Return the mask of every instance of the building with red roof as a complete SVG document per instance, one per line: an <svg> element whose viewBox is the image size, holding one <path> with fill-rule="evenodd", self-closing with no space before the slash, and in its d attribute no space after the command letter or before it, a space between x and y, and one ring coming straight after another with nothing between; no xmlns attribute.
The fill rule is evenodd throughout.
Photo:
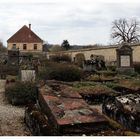
<svg viewBox="0 0 140 140"><path fill-rule="evenodd" d="M31 30L31 25L30 23L28 28L25 24L21 29L20 29L12 36L7 40L7 41L8 50L15 49L13 48L17 48L22 52L42 52L43 50L43 40Z"/></svg>

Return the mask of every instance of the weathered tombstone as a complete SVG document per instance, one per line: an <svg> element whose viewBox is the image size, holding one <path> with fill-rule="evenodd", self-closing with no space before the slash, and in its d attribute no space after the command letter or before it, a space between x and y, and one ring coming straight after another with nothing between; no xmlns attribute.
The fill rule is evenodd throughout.
<svg viewBox="0 0 140 140"><path fill-rule="evenodd" d="M124 43L123 45L116 49L117 59L117 71L120 73L125 74L129 74L134 72L133 61L133 50L128 44Z"/></svg>
<svg viewBox="0 0 140 140"><path fill-rule="evenodd" d="M93 53L90 57L90 60L84 60L83 66L83 70L86 71L95 71L100 69L103 68L103 64L105 68L105 65L104 56L100 55L93 55Z"/></svg>
<svg viewBox="0 0 140 140"><path fill-rule="evenodd" d="M35 71L36 70L21 70L21 81L25 81L23 82L27 81L31 82L35 81L36 76Z"/></svg>
<svg viewBox="0 0 140 140"><path fill-rule="evenodd" d="M88 72L92 71L95 71L96 69L95 61L93 60L84 60L83 67L84 72L85 71L90 71Z"/></svg>

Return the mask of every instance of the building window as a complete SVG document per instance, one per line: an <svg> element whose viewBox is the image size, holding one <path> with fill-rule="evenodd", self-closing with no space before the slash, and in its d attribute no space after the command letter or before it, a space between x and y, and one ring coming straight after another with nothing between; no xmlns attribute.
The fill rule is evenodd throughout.
<svg viewBox="0 0 140 140"><path fill-rule="evenodd" d="M34 44L34 50L37 50L37 44Z"/></svg>
<svg viewBox="0 0 140 140"><path fill-rule="evenodd" d="M27 45L25 44L23 44L23 50L26 50L27 49Z"/></svg>
<svg viewBox="0 0 140 140"><path fill-rule="evenodd" d="M13 44L12 49L16 49L16 44Z"/></svg>

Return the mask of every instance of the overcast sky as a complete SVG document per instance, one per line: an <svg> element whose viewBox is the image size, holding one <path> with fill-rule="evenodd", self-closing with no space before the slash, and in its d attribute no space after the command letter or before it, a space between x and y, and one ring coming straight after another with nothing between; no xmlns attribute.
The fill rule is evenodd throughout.
<svg viewBox="0 0 140 140"><path fill-rule="evenodd" d="M115 3L109 0L51 0L0 0L0 38L6 46L6 40L10 37L18 30L24 25L32 24L32 30L38 35L45 41L49 43L57 44L61 44L64 39L68 40L70 44L82 44L86 45L91 44L107 44L111 43L110 35L111 29L111 25L113 20L121 18L136 18L140 21L140 3L136 0L131 1L123 0L119 0Z"/></svg>

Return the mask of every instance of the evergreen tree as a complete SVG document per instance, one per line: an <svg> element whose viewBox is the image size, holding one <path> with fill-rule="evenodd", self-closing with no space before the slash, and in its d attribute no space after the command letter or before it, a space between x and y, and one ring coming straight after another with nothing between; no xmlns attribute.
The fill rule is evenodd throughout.
<svg viewBox="0 0 140 140"><path fill-rule="evenodd" d="M68 41L67 40L63 40L62 45L61 43L61 47L67 50L70 49L70 45Z"/></svg>

